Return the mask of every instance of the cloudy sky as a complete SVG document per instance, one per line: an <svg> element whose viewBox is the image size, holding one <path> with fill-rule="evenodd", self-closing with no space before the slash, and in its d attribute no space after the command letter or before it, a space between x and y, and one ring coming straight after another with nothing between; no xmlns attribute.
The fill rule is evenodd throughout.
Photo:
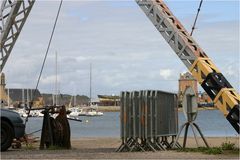
<svg viewBox="0 0 240 160"><path fill-rule="evenodd" d="M154 89L177 92L178 88L178 79L180 73L187 71L185 67L135 2L134 0L127 1L64 1L55 33L39 87L40 91L44 93L51 93L54 91L55 71L55 52L58 53L59 84L61 93L77 94L81 94L89 95L89 68L91 62L92 64L92 91L95 98L97 94L119 94L120 91L127 90ZM239 68L240 55L239 50L239 1L210 1L204 0L202 8L193 37L227 78L234 87L239 91L239 86L240 82L239 77L240 73ZM36 1L30 14L4 69L7 79L7 87L14 88L35 88L40 69L52 28L58 7L59 1ZM199 4L198 0L194 1L166 1L166 4L179 19L188 31L190 31Z"/></svg>

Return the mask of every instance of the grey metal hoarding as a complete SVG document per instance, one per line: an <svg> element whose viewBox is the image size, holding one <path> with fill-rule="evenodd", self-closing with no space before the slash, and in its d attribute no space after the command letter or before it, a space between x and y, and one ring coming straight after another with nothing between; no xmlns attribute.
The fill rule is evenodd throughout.
<svg viewBox="0 0 240 160"><path fill-rule="evenodd" d="M168 137L172 136L172 140L177 135L178 129L177 95L173 93L155 90L142 90L140 91L136 91L130 92L126 91L121 93L121 111L120 115L121 123L121 131L122 145L118 149L118 151L148 150L152 150L152 151L165 149L164 145L168 148L170 148L172 142L168 144ZM162 139L160 142L160 138Z"/></svg>

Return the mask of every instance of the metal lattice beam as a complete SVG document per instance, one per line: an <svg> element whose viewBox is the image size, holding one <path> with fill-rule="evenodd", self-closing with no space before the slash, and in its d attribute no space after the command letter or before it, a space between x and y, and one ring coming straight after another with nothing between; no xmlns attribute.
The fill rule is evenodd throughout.
<svg viewBox="0 0 240 160"><path fill-rule="evenodd" d="M26 1L20 0L12 0L14 1L8 0L4 0L2 3L0 10L0 30L1 34L0 39L0 67L0 72L2 71L5 64L9 56L18 37L29 14L35 1L36 0L30 0Z"/></svg>
<svg viewBox="0 0 240 160"><path fill-rule="evenodd" d="M199 57L207 58L207 56L193 39L179 21L173 15L166 5L160 1L154 0L136 0L137 3L154 25L175 52L183 62L186 66L188 68L190 68L196 59Z"/></svg>

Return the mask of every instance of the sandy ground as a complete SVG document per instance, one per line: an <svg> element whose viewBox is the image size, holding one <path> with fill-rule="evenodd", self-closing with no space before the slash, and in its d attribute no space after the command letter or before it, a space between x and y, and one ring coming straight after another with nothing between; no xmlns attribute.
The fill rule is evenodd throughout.
<svg viewBox="0 0 240 160"><path fill-rule="evenodd" d="M185 152L169 151L145 152L130 152L118 153L114 151L120 146L121 142L118 138L82 138L80 139L72 140L72 150L40 150L36 147L30 150L23 146L22 149L15 150L11 149L9 151L1 153L1 159L239 159L239 155L235 154L230 154L210 155L202 153ZM238 137L233 137L229 138L224 137L220 138L206 138L210 146L220 146L222 142L230 141L230 142L234 143L239 147L239 141ZM187 142L187 147L191 147L196 148L195 142L193 138L189 138ZM183 141L180 139L180 143ZM203 143L200 144L203 146ZM201 141L199 138L199 142ZM36 144L37 146L40 144Z"/></svg>

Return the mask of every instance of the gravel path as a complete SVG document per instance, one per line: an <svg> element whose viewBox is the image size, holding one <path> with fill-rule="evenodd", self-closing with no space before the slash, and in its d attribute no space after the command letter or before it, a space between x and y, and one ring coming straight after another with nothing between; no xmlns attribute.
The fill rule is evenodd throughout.
<svg viewBox="0 0 240 160"><path fill-rule="evenodd" d="M10 149L9 151L1 153L1 159L238 159L240 155L223 155L225 154L217 155L209 155L201 153L186 152L168 151L146 152L133 152L115 153L115 149L119 147L121 142L118 138L80 138L82 139L72 140L72 150L40 150L36 147L40 144L35 144L37 145L34 150L26 149L23 145L23 148L16 150ZM229 141L238 145L239 141L238 137L234 137L230 138L207 138L208 143L212 146L220 146L222 142ZM195 142L193 138L189 138L187 143L188 147L196 147Z"/></svg>

